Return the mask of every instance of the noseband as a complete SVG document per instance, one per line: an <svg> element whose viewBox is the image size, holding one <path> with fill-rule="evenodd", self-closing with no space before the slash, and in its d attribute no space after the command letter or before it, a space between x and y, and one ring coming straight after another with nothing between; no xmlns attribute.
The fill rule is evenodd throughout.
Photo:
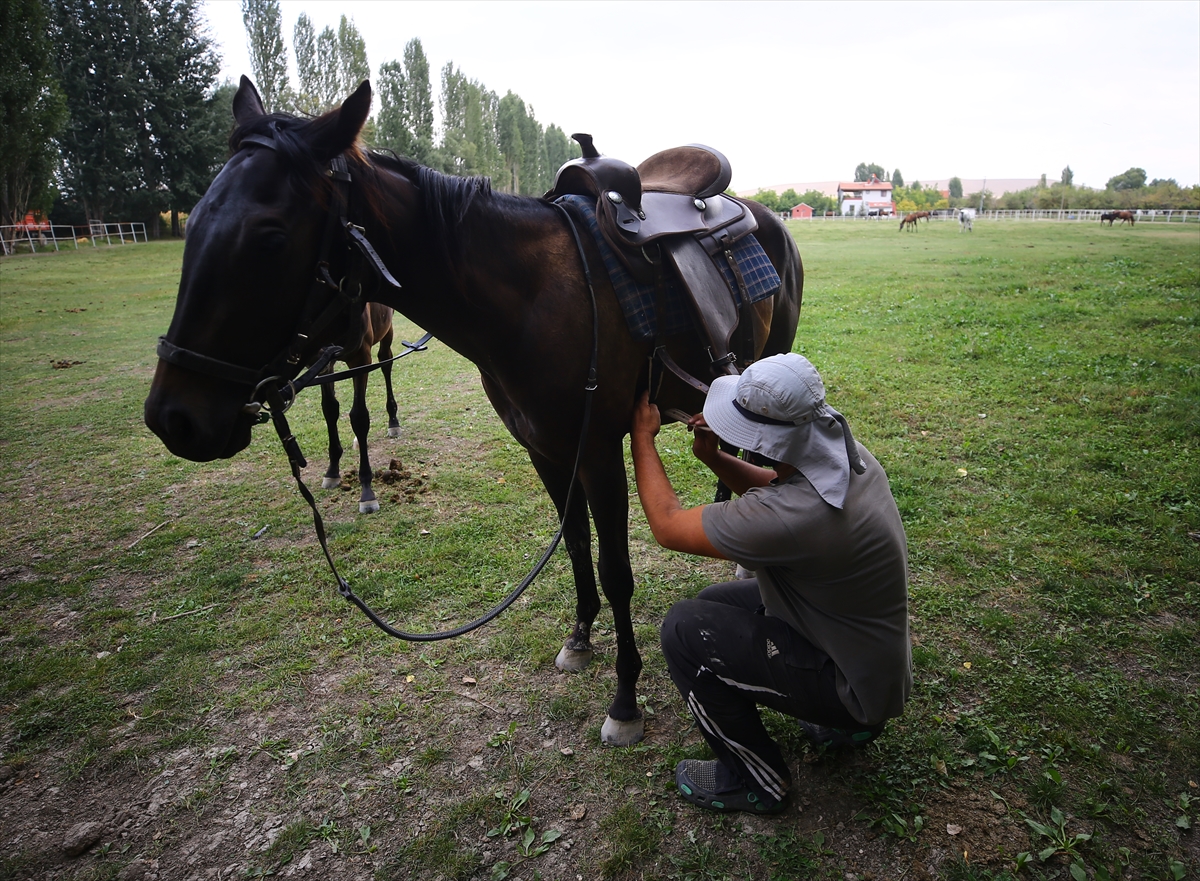
<svg viewBox="0 0 1200 881"><path fill-rule="evenodd" d="M298 391L306 386L345 378L351 371L322 377L318 374L341 353L341 347L329 346L322 349L303 380L294 380L301 367L301 359L310 339L317 337L337 318L349 309L363 304L364 296L361 282L353 294L346 287L347 275L335 282L331 269L330 258L336 244L352 245L375 277L374 289L385 283L396 289L401 288L367 238L364 229L348 220L351 177L344 154L333 158L326 173L333 181L334 204L328 210L314 275L301 315L299 326L287 346L258 371L184 348L169 341L165 335L159 338L156 355L162 360L182 368L250 388L251 394L242 411L265 421L266 417L261 411L270 398L277 397L289 408ZM274 138L251 133L241 140L238 150L252 145L278 150ZM428 342L429 334L416 344L405 343L406 354Z"/></svg>

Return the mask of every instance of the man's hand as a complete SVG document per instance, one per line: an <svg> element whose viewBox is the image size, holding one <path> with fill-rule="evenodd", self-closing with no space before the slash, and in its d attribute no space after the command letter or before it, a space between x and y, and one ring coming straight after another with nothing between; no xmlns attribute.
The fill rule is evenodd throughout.
<svg viewBox="0 0 1200 881"><path fill-rule="evenodd" d="M718 437L707 425L702 413L697 413L688 420L687 425L688 430L694 432L692 451L696 458L712 469L718 460L720 453Z"/></svg>
<svg viewBox="0 0 1200 881"><path fill-rule="evenodd" d="M630 431L631 435L647 435L651 438L657 436L661 427L661 415L657 406L649 401L649 392L647 391L642 394L634 408L632 424Z"/></svg>

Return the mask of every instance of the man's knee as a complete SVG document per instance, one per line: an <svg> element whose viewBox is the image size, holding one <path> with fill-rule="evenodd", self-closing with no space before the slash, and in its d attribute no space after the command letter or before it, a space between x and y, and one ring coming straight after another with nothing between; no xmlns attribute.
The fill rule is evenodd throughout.
<svg viewBox="0 0 1200 881"><path fill-rule="evenodd" d="M664 656L670 665L673 661L680 660L688 654L687 647L699 627L699 611L704 602L694 599L685 599L675 603L668 612L660 629L660 639Z"/></svg>

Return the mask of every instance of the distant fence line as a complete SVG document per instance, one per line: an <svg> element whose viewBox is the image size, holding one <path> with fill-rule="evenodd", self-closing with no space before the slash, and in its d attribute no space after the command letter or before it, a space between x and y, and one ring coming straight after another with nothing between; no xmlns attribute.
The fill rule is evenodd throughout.
<svg viewBox="0 0 1200 881"><path fill-rule="evenodd" d="M1122 209L1045 209L1003 210L976 211L975 220L1018 221L1057 221L1098 222L1102 214L1111 213ZM1147 223L1200 223L1200 210L1144 210L1133 211L1136 222ZM883 222L894 222L904 215L902 211L894 215L815 215L809 218L794 218L798 220ZM958 209L939 209L930 213L930 220L958 222ZM783 219L793 219L785 213Z"/></svg>
<svg viewBox="0 0 1200 881"><path fill-rule="evenodd" d="M109 223L98 221L90 221L86 228L46 223L9 225L0 226L0 248L5 256L15 254L19 248L27 248L33 253L38 253L38 249L60 251L60 245L72 244L77 251L81 238L78 233L86 229L84 241L90 241L93 247L97 247L97 239L104 239L109 245L148 242L146 224L139 222L121 222Z"/></svg>

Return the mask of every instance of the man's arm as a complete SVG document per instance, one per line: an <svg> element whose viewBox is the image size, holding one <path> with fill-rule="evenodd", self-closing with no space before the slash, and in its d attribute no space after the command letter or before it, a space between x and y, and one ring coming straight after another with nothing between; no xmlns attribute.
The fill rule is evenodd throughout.
<svg viewBox="0 0 1200 881"><path fill-rule="evenodd" d="M728 487L738 495L742 495L751 488L765 486L778 476L776 472L745 461L721 450L715 433L707 427L702 414L697 414L690 419L687 426L696 433L693 442L693 454L703 463Z"/></svg>
<svg viewBox="0 0 1200 881"><path fill-rule="evenodd" d="M661 425L661 418L657 406L650 403L645 392L635 407L631 432L631 449L638 495L655 540L667 549L722 559L726 559L710 542L704 532L702 522L702 506L686 509L682 508L655 447L655 438Z"/></svg>

